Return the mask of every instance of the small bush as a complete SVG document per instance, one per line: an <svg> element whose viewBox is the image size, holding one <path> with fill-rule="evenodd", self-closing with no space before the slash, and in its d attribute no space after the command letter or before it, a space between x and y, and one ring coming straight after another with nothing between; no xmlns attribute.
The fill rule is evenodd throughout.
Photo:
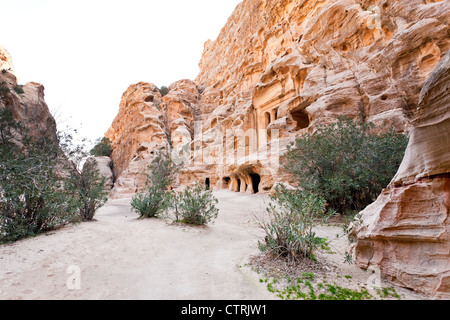
<svg viewBox="0 0 450 320"><path fill-rule="evenodd" d="M147 174L146 186L145 190L136 194L132 199L131 203L132 209L138 213L141 218L148 218L155 217L164 212L170 204L169 201L168 187L172 184L176 168L175 164L172 161L169 153L165 151L159 151L149 167L150 174Z"/></svg>
<svg viewBox="0 0 450 320"><path fill-rule="evenodd" d="M150 186L146 191L137 193L131 200L131 205L132 209L138 213L141 218L149 218L156 217L164 212L169 206L168 194L166 190L161 189L157 187Z"/></svg>
<svg viewBox="0 0 450 320"><path fill-rule="evenodd" d="M105 189L106 178L101 176L97 166L96 160L90 157L83 166L81 172L74 168L71 171L66 183L66 187L76 191L78 195L77 200L77 206L79 210L82 221L92 221L97 210L104 205L107 200L107 193Z"/></svg>
<svg viewBox="0 0 450 320"><path fill-rule="evenodd" d="M7 87L5 83L1 83L3 84L0 84L0 94L6 94L10 92L9 88Z"/></svg>
<svg viewBox="0 0 450 320"><path fill-rule="evenodd" d="M24 94L23 85L17 85L14 87L14 91L18 94L21 95L19 94Z"/></svg>
<svg viewBox="0 0 450 320"><path fill-rule="evenodd" d="M269 252L275 255L291 258L314 258L313 254L316 249L323 247L326 243L326 239L320 238L316 236L313 230L317 223L317 219L325 214L325 200L319 196L298 190L288 190L285 186L281 185L276 187L276 192L271 198L272 201L267 208L270 220L268 222L259 220L259 225L266 232L265 242L259 242L259 249L264 252Z"/></svg>
<svg viewBox="0 0 450 320"><path fill-rule="evenodd" d="M409 139L401 134L397 134L392 130L386 133L378 134L373 133L375 128L372 124L362 123L341 117L336 124L319 127L314 135L306 135L297 139L294 143L289 146L286 156L286 170L294 175L299 183L299 188L319 195L325 199L328 207L341 213L351 210L360 211L374 201L395 175L402 160Z"/></svg>
<svg viewBox="0 0 450 320"><path fill-rule="evenodd" d="M90 150L90 154L97 157L104 156L110 157L112 153L112 148L110 139L105 137L101 139L98 139L96 144L93 149Z"/></svg>
<svg viewBox="0 0 450 320"><path fill-rule="evenodd" d="M162 97L166 96L169 92L170 91L168 87L164 86L162 86L159 90L160 93Z"/></svg>
<svg viewBox="0 0 450 320"><path fill-rule="evenodd" d="M219 210L216 206L218 201L210 190L205 190L204 185L198 184L194 186L187 187L184 191L174 195L172 198L171 205L175 213L176 221L180 221L188 224L199 225L203 225L211 222L217 218Z"/></svg>

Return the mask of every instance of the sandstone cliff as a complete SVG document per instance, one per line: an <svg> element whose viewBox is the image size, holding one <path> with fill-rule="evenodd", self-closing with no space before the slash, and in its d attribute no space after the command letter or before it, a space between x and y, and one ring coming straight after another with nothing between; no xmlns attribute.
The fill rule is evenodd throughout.
<svg viewBox="0 0 450 320"><path fill-rule="evenodd" d="M450 298L450 121L450 51L442 60L426 82L421 92L419 104L415 117L412 122L411 138L404 159L398 172L388 188L384 190L377 201L363 211L361 220L355 228L354 234L357 240L354 250L357 264L365 269L372 265L380 267L382 274L401 285L422 292L433 295L437 298Z"/></svg>
<svg viewBox="0 0 450 320"><path fill-rule="evenodd" d="M275 183L289 183L289 178L279 169L279 156L283 154L287 144L298 135L313 132L318 124L329 123L344 115L369 121L401 132L409 130L410 120L416 115L420 91L427 77L450 47L449 29L450 5L449 1L335 0L314 1L302 0L246 0L238 5L216 40L206 42L200 64L200 73L195 81L185 80L173 83L168 96L161 98L152 84L142 83L131 86L124 94L118 115L106 136L113 141L115 173L118 177L117 194L135 192L142 184L142 179L138 177L151 159L145 155L156 149L171 146L183 165L178 182L179 186L201 181L215 187L250 193L271 191Z"/></svg>
<svg viewBox="0 0 450 320"><path fill-rule="evenodd" d="M0 108L7 108L11 110L16 121L21 121L30 130L30 134L35 136L44 135L48 136L56 134L56 124L55 120L51 114L44 98L44 88L41 84L30 82L23 86L18 85L17 80L12 63L12 59L6 49L0 46L0 85L2 89L0 93Z"/></svg>
<svg viewBox="0 0 450 320"><path fill-rule="evenodd" d="M396 177L376 202L363 212L361 225L355 231L355 258L360 267L379 266L384 276L403 286L440 297L449 297L449 224L448 211L450 199L449 174L449 145L448 57L443 59L450 47L450 2L435 0L396 1L392 0L244 0L237 7L215 41L206 41L200 63L200 72L195 81L183 80L172 84L168 95L161 98L153 84L141 83L131 86L122 97L119 114L106 135L113 141L113 161L118 179L114 189L114 196L129 196L143 186L143 174L155 150L169 147L182 169L174 188L201 182L213 188L224 188L238 192L270 192L276 183L291 184L290 178L279 167L279 158L285 151L286 145L299 135L313 133L317 125L333 122L343 115L372 122L385 128L394 128L399 132L411 132L411 141L403 163Z"/></svg>

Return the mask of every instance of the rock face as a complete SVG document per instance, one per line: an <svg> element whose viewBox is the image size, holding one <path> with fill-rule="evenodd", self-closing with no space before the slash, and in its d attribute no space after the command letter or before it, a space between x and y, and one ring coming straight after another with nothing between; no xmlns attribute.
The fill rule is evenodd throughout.
<svg viewBox="0 0 450 320"><path fill-rule="evenodd" d="M412 122L411 137L404 159L398 172L388 188L384 190L377 201L363 211L361 220L354 232L357 241L354 250L357 264L365 269L372 265L379 267L384 275L400 285L440 298L450 299L450 120L450 51L441 61L426 82L420 94L420 100L416 115Z"/></svg>
<svg viewBox="0 0 450 320"><path fill-rule="evenodd" d="M450 5L449 1L333 0L326 1L290 0L273 1L265 0L246 0L238 5L216 40L206 42L200 64L200 73L195 81L183 80L171 85L169 94L162 99L154 86L148 83L140 83L132 86L124 93L118 114L106 136L113 141L113 162L118 182L115 187L116 195L133 193L143 185L141 175L151 159L151 152L169 146L180 161L181 172L176 186L183 186L197 182L205 183L213 188L224 188L247 193L270 192L276 183L290 183L289 178L279 167L279 158L285 151L287 145L297 136L314 132L317 125L333 122L340 116L359 118L386 127L394 127L399 133L409 130L411 120L416 116L420 91L430 73L450 47L449 29Z"/></svg>
<svg viewBox="0 0 450 320"><path fill-rule="evenodd" d="M396 177L376 202L364 210L361 224L355 233L356 243L354 251L358 265L364 268L374 265L380 267L383 275L404 286L440 297L448 297L450 286L449 218L450 188L448 57L443 58L450 48L450 1L434 0L395 1L391 0L244 0L237 7L215 41L206 41L200 63L200 72L195 81L183 80L172 84L168 95L162 98L154 85L147 83L134 84L124 93L118 114L106 136L113 141L113 160L117 181L113 190L115 196L130 196L144 185L143 173L158 149L169 148L181 168L175 188L201 182L210 187L248 193L271 192L276 183L293 184L278 164L288 144L300 135L313 133L320 124L333 123L338 117L346 116L372 122L384 128L394 128L398 132L411 132L411 141L403 163Z"/></svg>
<svg viewBox="0 0 450 320"><path fill-rule="evenodd" d="M145 176L142 174L150 163L155 150L167 145L168 142L165 130L165 120L162 113L159 109L161 102L161 96L157 87L148 83L141 82L137 84L130 86L123 95L120 105L119 112L111 127L108 131L105 136L111 140L113 149L111 157L113 164L114 174L116 181L112 196L116 195L127 196L134 193L145 185Z"/></svg>
<svg viewBox="0 0 450 320"><path fill-rule="evenodd" d="M112 170L112 161L110 157L104 156L100 156L102 157L93 157L97 164L97 168L99 171L101 177L105 177L106 181L105 184L105 188L108 192L113 188L114 184L114 176Z"/></svg>
<svg viewBox="0 0 450 320"><path fill-rule="evenodd" d="M56 133L56 123L48 108L44 98L44 87L38 83L30 82L23 86L19 86L15 75L11 57L8 52L4 48L0 46L0 70L2 70L0 74L0 86L2 89L0 93L0 108L6 108L11 110L16 121L21 121L30 130L30 134L37 136L43 135L48 136L54 136Z"/></svg>

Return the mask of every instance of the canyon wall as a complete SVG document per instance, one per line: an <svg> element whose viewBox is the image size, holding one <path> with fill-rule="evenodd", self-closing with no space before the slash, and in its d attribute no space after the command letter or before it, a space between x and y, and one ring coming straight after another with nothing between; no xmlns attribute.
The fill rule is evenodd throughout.
<svg viewBox="0 0 450 320"><path fill-rule="evenodd" d="M21 122L30 130L30 134L37 137L41 135L52 136L56 135L56 124L55 120L51 114L44 98L44 88L41 84L30 82L24 85L18 85L17 78L12 63L12 58L6 49L0 46L0 86L2 89L0 93L0 109L6 108L12 111L14 119Z"/></svg>
<svg viewBox="0 0 450 320"><path fill-rule="evenodd" d="M384 276L403 286L439 297L447 297L449 290L449 252L448 205L449 198L448 83L444 57L450 47L450 2L435 0L322 0L246 0L238 5L215 41L207 41L199 64L200 72L195 80L183 80L172 83L168 94L162 98L155 86L149 83L139 83L131 86L123 95L118 115L106 135L113 143L113 161L117 180L112 193L114 197L130 196L144 186L146 169L157 150L170 149L180 168L174 189L200 182L212 188L249 193L270 193L278 182L288 186L294 183L280 165L280 157L285 153L287 145L300 135L314 133L318 125L331 123L344 116L371 122L384 128L411 134L411 141L403 163L396 177L376 202L363 212L361 224L354 234L356 263L361 267L379 266Z"/></svg>
<svg viewBox="0 0 450 320"><path fill-rule="evenodd" d="M360 221L356 225L353 234L355 238L354 254L358 265L363 268L374 266L379 267L383 275L398 284L440 298L450 299L450 89L450 51L438 65L425 84L421 92L419 104L412 125L410 141L403 161L396 176L376 201L362 212Z"/></svg>
<svg viewBox="0 0 450 320"><path fill-rule="evenodd" d="M171 84L169 95L162 97L151 83L139 83L130 87L123 96L118 114L106 136L113 141L113 162L118 182L115 194L130 195L143 186L142 172L151 160L151 152L169 146L180 158L181 173L176 186L201 182L209 184L214 188L227 188L234 191L249 192L270 192L276 183L290 184L289 178L279 166L279 158L285 151L288 144L297 136L313 132L318 125L333 122L340 116L357 118L402 132L408 131L417 109L420 91L427 77L450 47L449 31L450 5L448 1L334 0L323 1L293 0L246 0L238 5L215 41L206 41L200 63L200 72L195 81L183 80Z"/></svg>

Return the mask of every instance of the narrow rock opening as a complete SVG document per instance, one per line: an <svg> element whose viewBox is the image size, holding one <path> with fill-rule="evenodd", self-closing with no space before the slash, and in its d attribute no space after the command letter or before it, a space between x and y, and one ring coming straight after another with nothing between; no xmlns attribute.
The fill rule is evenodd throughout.
<svg viewBox="0 0 450 320"><path fill-rule="evenodd" d="M264 125L266 129L267 128L271 122L271 116L269 112L266 112L265 115L265 121Z"/></svg>
<svg viewBox="0 0 450 320"><path fill-rule="evenodd" d="M259 192L259 187L261 180L261 178L259 174L258 174L252 173L254 174L250 174L250 176L252 180L253 191L255 194Z"/></svg>
<svg viewBox="0 0 450 320"><path fill-rule="evenodd" d="M205 181L206 190L210 190L210 178L206 178Z"/></svg>

